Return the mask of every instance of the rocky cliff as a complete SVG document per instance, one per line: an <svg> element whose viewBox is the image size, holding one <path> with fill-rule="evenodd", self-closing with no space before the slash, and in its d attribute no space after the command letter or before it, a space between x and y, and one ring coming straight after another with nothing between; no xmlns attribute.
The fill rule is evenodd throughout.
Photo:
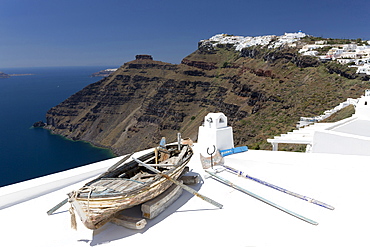
<svg viewBox="0 0 370 247"><path fill-rule="evenodd" d="M88 141L98 146L111 148L117 155L146 148L156 145L162 136L166 136L169 141L175 141L176 132L181 132L183 136L196 140L198 128L208 112L224 112L234 130L235 145L247 145L251 148L271 149L265 139L292 130L301 116L316 116L351 97L356 98L363 94L364 89L370 86L360 79L341 76L329 69L327 65L313 58L300 56L296 49L286 46L270 49L262 47L245 48L240 51L235 50L232 46L220 44L216 46L200 41L198 50L186 57L177 65L153 60L151 56L145 55L137 56L135 60L124 64L118 70L107 77L84 88L47 112L47 128L70 139Z"/></svg>

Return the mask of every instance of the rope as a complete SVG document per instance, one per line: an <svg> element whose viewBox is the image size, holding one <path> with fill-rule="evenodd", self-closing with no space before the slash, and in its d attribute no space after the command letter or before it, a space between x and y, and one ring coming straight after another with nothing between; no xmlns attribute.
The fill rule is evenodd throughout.
<svg viewBox="0 0 370 247"><path fill-rule="evenodd" d="M71 228L75 230L77 230L77 226L76 217L72 203L73 199L75 199L77 197L77 193L76 191L72 191L70 197L69 201L71 205L70 206L69 213L70 211L71 219Z"/></svg>
<svg viewBox="0 0 370 247"><path fill-rule="evenodd" d="M69 210L71 217L71 228L75 230L77 230L77 225L76 218L73 206L72 207L72 203L71 206Z"/></svg>
<svg viewBox="0 0 370 247"><path fill-rule="evenodd" d="M90 186L89 187L85 187L82 189L77 191L73 191L71 194L69 202L73 202L72 201L72 199L76 199L78 194L82 192L88 192L88 196L87 211L87 215L89 218L90 212L90 200L92 192L97 188ZM77 230L77 226L76 217L72 203L71 204L71 206L69 210L71 217L71 228L75 230Z"/></svg>

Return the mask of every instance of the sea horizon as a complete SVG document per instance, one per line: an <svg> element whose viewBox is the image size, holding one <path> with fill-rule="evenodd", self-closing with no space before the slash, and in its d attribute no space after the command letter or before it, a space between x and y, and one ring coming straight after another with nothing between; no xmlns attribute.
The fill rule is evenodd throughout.
<svg viewBox="0 0 370 247"><path fill-rule="evenodd" d="M0 79L0 110L3 116L0 121L0 155L1 159L0 166L0 187L62 171L114 157L111 150L98 147L83 141L73 141L42 128L32 128L33 123L41 120L45 122L45 116L47 111L91 83L99 81L102 77L91 77L92 73L109 68L109 66L103 65L99 66L63 66L0 68L1 72L8 74L33 74Z"/></svg>
<svg viewBox="0 0 370 247"><path fill-rule="evenodd" d="M64 65L58 66L53 65L49 66L26 66L0 67L0 71L6 73L8 72L3 70L9 70L28 69L41 69L46 68L44 69L55 68L78 68L76 67L87 68L89 67L94 68L101 68L101 70L108 68L117 68L121 66L122 65Z"/></svg>

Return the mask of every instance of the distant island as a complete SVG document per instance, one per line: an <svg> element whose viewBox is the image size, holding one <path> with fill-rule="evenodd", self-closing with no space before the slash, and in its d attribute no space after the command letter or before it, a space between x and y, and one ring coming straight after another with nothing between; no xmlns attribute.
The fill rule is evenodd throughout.
<svg viewBox="0 0 370 247"><path fill-rule="evenodd" d="M9 74L9 76L24 76L35 75L33 74L30 73L26 74Z"/></svg>
<svg viewBox="0 0 370 247"><path fill-rule="evenodd" d="M0 78L10 78L12 76L23 76L34 75L32 74L7 74L3 72L0 72Z"/></svg>
<svg viewBox="0 0 370 247"><path fill-rule="evenodd" d="M0 72L0 78L8 78L11 76L7 74L5 74L7 73Z"/></svg>
<svg viewBox="0 0 370 247"><path fill-rule="evenodd" d="M108 76L117 70L117 68L113 68L115 69L108 69L102 70L98 72L92 74L91 77L104 77Z"/></svg>

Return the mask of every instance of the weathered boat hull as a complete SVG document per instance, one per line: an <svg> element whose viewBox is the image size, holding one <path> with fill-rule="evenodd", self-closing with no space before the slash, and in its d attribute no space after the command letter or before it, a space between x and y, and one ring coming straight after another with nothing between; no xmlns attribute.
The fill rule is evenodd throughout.
<svg viewBox="0 0 370 247"><path fill-rule="evenodd" d="M156 197L169 188L172 184L172 182L158 174L154 180L146 186L143 186L132 193L117 195L97 197L98 196L92 196L93 187L86 197L86 188L90 188L87 186L85 189L85 196L80 196L78 192L73 192L69 194L69 200L73 207L77 212L81 220L86 227L93 230L99 228L111 220L117 212L143 203ZM177 166L173 168L170 172L164 172L173 179L177 179L180 176L191 156L188 157Z"/></svg>
<svg viewBox="0 0 370 247"><path fill-rule="evenodd" d="M83 223L87 228L92 229L97 229L99 228L110 220L114 214L120 211L143 203L156 197L162 193L169 188L173 183L164 178L159 181L156 185L131 197L123 196L99 199L100 198L73 198L70 200L77 212L80 216ZM180 174L181 174L182 170L170 177L177 179Z"/></svg>

